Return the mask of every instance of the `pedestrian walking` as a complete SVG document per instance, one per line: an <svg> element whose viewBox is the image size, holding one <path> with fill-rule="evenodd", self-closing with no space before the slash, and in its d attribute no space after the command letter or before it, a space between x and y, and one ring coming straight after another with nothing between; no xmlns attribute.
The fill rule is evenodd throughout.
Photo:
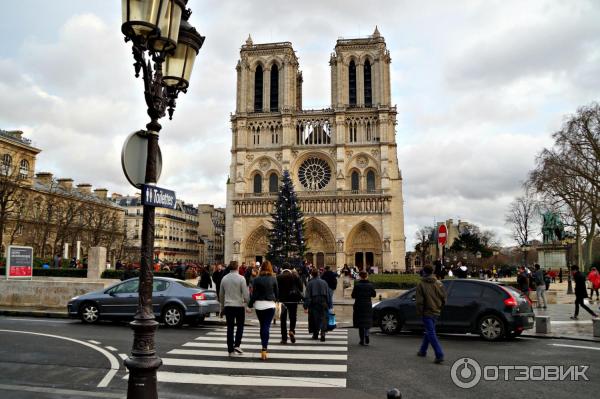
<svg viewBox="0 0 600 399"><path fill-rule="evenodd" d="M279 299L282 307L280 319L281 339L281 344L287 344L288 334L291 343L296 343L295 330L297 319L297 310L298 304L302 299L302 284L297 271L295 270L284 269L281 274L277 276L277 280L279 292ZM287 320L289 316L289 332L287 328Z"/></svg>
<svg viewBox="0 0 600 399"><path fill-rule="evenodd" d="M432 275L434 269L429 265L424 266L425 274L417 286L415 294L416 312L417 316L421 316L425 330L422 344L417 355L425 358L429 345L431 345L435 353L435 363L440 365L444 360L444 354L437 337L435 327L437 320L446 301L446 293L442 283Z"/></svg>
<svg viewBox="0 0 600 399"><path fill-rule="evenodd" d="M260 326L260 336L262 349L261 352L261 360L267 360L267 354L271 323L275 315L276 302L279 294L278 289L278 284L270 261L263 261L259 274L252 282L253 289L250 299L249 307L254 307Z"/></svg>
<svg viewBox="0 0 600 399"><path fill-rule="evenodd" d="M213 284L212 283L211 277L208 271L206 266L200 266L200 270L199 275L200 275L197 286L200 288L207 289L211 288Z"/></svg>
<svg viewBox="0 0 600 399"><path fill-rule="evenodd" d="M332 307L332 298L330 294L330 290L326 282L320 278L318 268L311 269L311 279L307 282L304 298L304 310L308 312L309 322L309 333L312 333L312 339L318 339L320 334L320 340L325 343L328 321L328 311Z"/></svg>
<svg viewBox="0 0 600 399"><path fill-rule="evenodd" d="M220 263L216 265L215 270L214 270L212 275L212 279L214 283L216 292L218 297L220 290L220 283L224 276L223 269L223 265Z"/></svg>
<svg viewBox="0 0 600 399"><path fill-rule="evenodd" d="M529 279L525 270L524 266L520 266L518 271L517 280L517 285L519 289L525 296L529 297Z"/></svg>
<svg viewBox="0 0 600 399"><path fill-rule="evenodd" d="M573 275L573 279L575 282L575 311L574 316L569 317L574 320L578 320L579 308L580 306L589 313L595 318L599 316L594 312L584 303L584 299L588 297L586 288L585 284L586 280L584 275L579 271L579 267L576 265L571 267Z"/></svg>
<svg viewBox="0 0 600 399"><path fill-rule="evenodd" d="M558 275L559 279L559 283L562 283L563 281L563 269L561 268L559 268L559 272Z"/></svg>
<svg viewBox="0 0 600 399"><path fill-rule="evenodd" d="M231 262L229 267L230 271L221 281L221 285L219 293L219 299L221 306L221 316L225 315L227 326L227 343L228 353L230 357L236 354L240 355L244 354L241 345L245 320L245 306L249 301L249 293L243 276L239 275L237 262ZM234 337L234 326L235 328L235 340Z"/></svg>
<svg viewBox="0 0 600 399"><path fill-rule="evenodd" d="M546 287L545 277L542 269L541 271L540 265L536 263L534 266L535 272L534 271L533 276L536 286L536 292L537 308L541 308L545 309L547 308L546 295L545 297ZM543 301L543 307L542 304L542 299Z"/></svg>
<svg viewBox="0 0 600 399"><path fill-rule="evenodd" d="M359 274L360 280L355 285L352 292L352 297L355 301L353 307L353 326L359 330L359 344L362 346L369 345L369 336L370 328L373 324L372 303L371 298L376 297L376 292L372 283L368 281L368 273L362 270Z"/></svg>
<svg viewBox="0 0 600 399"><path fill-rule="evenodd" d="M590 302L593 298L593 294L595 291L596 295L596 301L600 301L599 291L600 287L600 274L597 270L596 267L592 267L589 273L587 278L590 282Z"/></svg>

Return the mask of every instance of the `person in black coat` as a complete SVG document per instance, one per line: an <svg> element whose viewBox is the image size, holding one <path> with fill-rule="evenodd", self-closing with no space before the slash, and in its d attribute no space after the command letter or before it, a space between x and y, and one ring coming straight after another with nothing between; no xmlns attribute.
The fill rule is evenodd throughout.
<svg viewBox="0 0 600 399"><path fill-rule="evenodd" d="M279 300L282 305L280 318L281 326L281 344L287 344L288 334L291 342L296 343L295 334L295 330L297 319L297 310L298 304L302 299L302 284L299 276L296 270L284 269L281 274L277 276L277 280L279 292ZM287 326L287 320L289 316L290 326L288 333Z"/></svg>
<svg viewBox="0 0 600 399"><path fill-rule="evenodd" d="M372 298L376 296L376 292L373 286L373 284L368 281L368 273L362 270L359 274L360 280L355 285L352 292L352 296L355 300L353 307L353 326L359 329L359 334L360 340L359 344L364 346L369 344L369 332L373 322L372 307L371 297Z"/></svg>
<svg viewBox="0 0 600 399"><path fill-rule="evenodd" d="M574 316L569 317L574 320L578 320L579 309L579 305L594 317L598 317L598 315L594 312L584 303L584 299L588 297L586 286L586 279L584 275L579 271L579 267L575 265L571 267L572 272L575 283L575 311Z"/></svg>
<svg viewBox="0 0 600 399"><path fill-rule="evenodd" d="M207 267L203 266L201 266L199 276L200 274L200 277L197 284L199 288L208 289L212 287L212 282L211 277L207 269Z"/></svg>

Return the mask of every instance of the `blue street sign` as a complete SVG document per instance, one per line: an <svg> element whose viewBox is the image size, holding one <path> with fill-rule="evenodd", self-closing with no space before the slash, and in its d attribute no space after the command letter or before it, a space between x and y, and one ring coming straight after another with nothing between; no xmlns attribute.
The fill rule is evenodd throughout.
<svg viewBox="0 0 600 399"><path fill-rule="evenodd" d="M142 185L142 204L150 206L158 207L175 209L176 205L176 195L174 191L173 191L158 187L149 185Z"/></svg>

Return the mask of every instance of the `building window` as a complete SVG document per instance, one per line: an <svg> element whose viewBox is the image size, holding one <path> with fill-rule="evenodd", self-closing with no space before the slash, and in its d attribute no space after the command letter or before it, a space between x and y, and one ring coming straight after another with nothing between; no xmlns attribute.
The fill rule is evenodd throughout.
<svg viewBox="0 0 600 399"><path fill-rule="evenodd" d="M263 94L263 69L261 65L258 65L255 72L255 76L254 99L254 112L262 112Z"/></svg>
<svg viewBox="0 0 600 399"><path fill-rule="evenodd" d="M19 175L20 178L27 178L29 175L29 162L26 160L21 160L20 164Z"/></svg>
<svg viewBox="0 0 600 399"><path fill-rule="evenodd" d="M356 65L354 61L355 60L352 60L349 65L349 103L352 107L356 105L356 70Z"/></svg>
<svg viewBox="0 0 600 399"><path fill-rule="evenodd" d="M359 176L358 172L354 171L353 171L351 175L351 190L354 191L358 191L359 189Z"/></svg>
<svg viewBox="0 0 600 399"><path fill-rule="evenodd" d="M367 191L371 192L375 191L376 186L375 181L375 174L373 171L369 171L367 174Z"/></svg>
<svg viewBox="0 0 600 399"><path fill-rule="evenodd" d="M351 122L349 126L349 142L352 143L356 143L357 141L357 125L355 122Z"/></svg>
<svg viewBox="0 0 600 399"><path fill-rule="evenodd" d="M269 178L269 192L272 193L278 192L278 177L276 173L272 173Z"/></svg>
<svg viewBox="0 0 600 399"><path fill-rule="evenodd" d="M371 67L370 60L366 60L364 67L364 100L366 106L371 107L372 105L372 90Z"/></svg>
<svg viewBox="0 0 600 399"><path fill-rule="evenodd" d="M4 154L2 158L2 174L6 175L10 175L12 172L12 159L11 155L7 154Z"/></svg>
<svg viewBox="0 0 600 399"><path fill-rule="evenodd" d="M261 175L257 173L254 177L253 180L253 192L256 193L261 193L262 191L262 177Z"/></svg>
<svg viewBox="0 0 600 399"><path fill-rule="evenodd" d="M270 112L278 112L278 105L279 83L279 71L277 65L273 64L271 68L270 79Z"/></svg>

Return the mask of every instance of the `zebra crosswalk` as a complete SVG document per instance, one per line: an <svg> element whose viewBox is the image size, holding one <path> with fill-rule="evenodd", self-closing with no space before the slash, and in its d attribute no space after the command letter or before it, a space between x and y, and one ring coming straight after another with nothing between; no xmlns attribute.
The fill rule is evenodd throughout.
<svg viewBox="0 0 600 399"><path fill-rule="evenodd" d="M184 343L179 347L171 350L162 356L163 364L157 374L158 382L165 383L237 386L346 388L347 356L347 330L332 331L327 336L326 342L312 340L309 334L298 331L296 343L281 344L279 326L272 326L270 337L268 361L260 361L260 336L258 327L246 326L241 347L244 351L244 355L228 356L226 344L226 327L217 327L192 340Z"/></svg>

